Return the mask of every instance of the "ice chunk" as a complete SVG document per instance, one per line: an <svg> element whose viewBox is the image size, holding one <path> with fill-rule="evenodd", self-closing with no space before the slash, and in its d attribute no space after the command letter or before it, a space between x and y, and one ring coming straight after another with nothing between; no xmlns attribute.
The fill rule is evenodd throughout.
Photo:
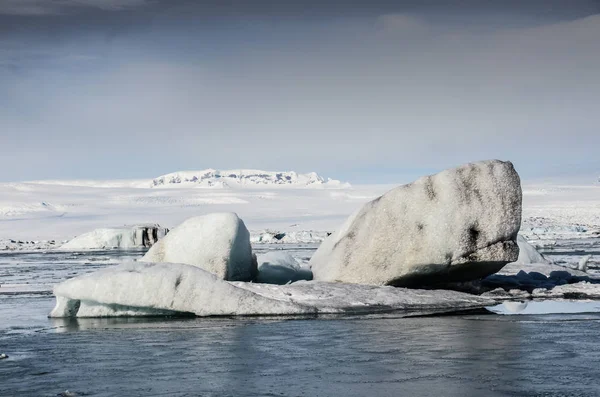
<svg viewBox="0 0 600 397"><path fill-rule="evenodd" d="M324 231L287 231L289 232L271 231L268 230L251 233L251 242L255 244L315 244L323 242L331 233Z"/></svg>
<svg viewBox="0 0 600 397"><path fill-rule="evenodd" d="M585 272L587 271L588 263L592 256L593 255L584 255L580 260L578 264L578 270Z"/></svg>
<svg viewBox="0 0 600 397"><path fill-rule="evenodd" d="M182 263L199 267L216 275L223 280L250 281L256 276L256 262L253 257L249 237L249 233L243 221L234 213L213 213L188 219L171 231L167 236L152 247L141 260L147 262L159 262Z"/></svg>
<svg viewBox="0 0 600 397"><path fill-rule="evenodd" d="M198 316L224 315L279 314L309 313L315 311L295 304L267 298L239 288L198 267L183 264L134 262L120 265L70 279L56 286L54 292L57 298L56 306L49 316L54 317L91 317L149 315L162 315L176 313L192 313Z"/></svg>
<svg viewBox="0 0 600 397"><path fill-rule="evenodd" d="M277 284L281 285L301 280L312 280L312 271L309 269L303 269L296 260L290 254L279 251L272 251L258 256L258 275L255 281L259 283Z"/></svg>
<svg viewBox="0 0 600 397"><path fill-rule="evenodd" d="M76 237L61 246L60 249L72 251L94 249L118 248L121 249L146 248L150 247L167 234L169 230L158 225L141 225L127 226L116 228L100 228Z"/></svg>
<svg viewBox="0 0 600 397"><path fill-rule="evenodd" d="M473 280L491 274L518 258L518 248L515 240L520 226L522 196L519 176L511 163L494 160L470 164L422 178L411 184L398 187L367 204L347 220L340 230L325 240L310 261L315 280L348 282L381 285L429 285L441 282Z"/></svg>
<svg viewBox="0 0 600 397"><path fill-rule="evenodd" d="M227 282L206 271L194 266L182 264L134 262L120 265L70 279L56 286L54 290L57 300L56 308L50 313L51 317L143 316L179 314L186 313L201 316L244 315L289 315L327 313L370 313L397 310L433 313L476 308L493 305L495 300L452 291L436 290L411 290L402 288L369 286L365 285L301 281L284 286L243 282Z"/></svg>
<svg viewBox="0 0 600 397"><path fill-rule="evenodd" d="M519 249L519 253L518 258L516 262L523 264L542 263L548 264L550 262L541 254L530 244L527 241L523 236L519 235L517 237L517 242Z"/></svg>

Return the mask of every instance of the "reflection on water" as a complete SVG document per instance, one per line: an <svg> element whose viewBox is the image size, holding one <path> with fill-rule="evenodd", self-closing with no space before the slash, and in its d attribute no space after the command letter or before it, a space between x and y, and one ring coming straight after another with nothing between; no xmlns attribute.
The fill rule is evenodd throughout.
<svg viewBox="0 0 600 397"><path fill-rule="evenodd" d="M514 302L508 301L492 307L486 308L491 312L498 314L509 315L518 314L529 315L552 314L588 313L600 313L600 301L587 301L551 300L546 301L532 301Z"/></svg>

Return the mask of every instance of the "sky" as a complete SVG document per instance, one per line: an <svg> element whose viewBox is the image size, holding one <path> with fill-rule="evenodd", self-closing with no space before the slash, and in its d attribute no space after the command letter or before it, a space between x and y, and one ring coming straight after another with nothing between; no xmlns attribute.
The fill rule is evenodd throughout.
<svg viewBox="0 0 600 397"><path fill-rule="evenodd" d="M148 178L179 170L248 168L313 172L355 183L404 183L419 176L464 163L492 158L512 161L524 179L555 177L596 179L600 173L600 0L582 0L328 1L206 0L0 0L0 182L47 179L84 179Z"/></svg>

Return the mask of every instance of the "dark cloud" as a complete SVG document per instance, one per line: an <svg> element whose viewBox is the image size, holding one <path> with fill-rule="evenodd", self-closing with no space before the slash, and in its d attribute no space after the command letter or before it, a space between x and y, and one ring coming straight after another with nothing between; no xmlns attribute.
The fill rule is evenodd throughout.
<svg viewBox="0 0 600 397"><path fill-rule="evenodd" d="M19 16L37 16L52 15L75 12L89 8L108 11L117 11L140 6L147 5L150 0L0 0L0 14Z"/></svg>

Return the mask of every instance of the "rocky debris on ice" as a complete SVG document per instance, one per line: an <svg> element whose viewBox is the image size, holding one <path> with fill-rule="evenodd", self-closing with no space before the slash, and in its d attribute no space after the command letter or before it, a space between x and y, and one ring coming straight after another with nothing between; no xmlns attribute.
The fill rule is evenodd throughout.
<svg viewBox="0 0 600 397"><path fill-rule="evenodd" d="M310 261L315 280L381 285L411 286L430 285L442 282L478 279L496 272L509 262L517 260L519 251L516 240L521 221L521 206L522 196L519 176L510 162L493 160L469 164L431 176L424 177L411 184L398 187L367 204L347 220L341 229L325 240Z"/></svg>
<svg viewBox="0 0 600 397"><path fill-rule="evenodd" d="M324 241L332 233L323 231L298 231L284 232L267 230L265 231L259 231L251 233L251 243L256 244L318 244Z"/></svg>
<svg viewBox="0 0 600 397"><path fill-rule="evenodd" d="M57 242L54 240L27 240L5 239L0 239L0 251L21 251L44 250L53 249L57 247Z"/></svg>
<svg viewBox="0 0 600 397"><path fill-rule="evenodd" d="M75 277L55 286L56 304L49 317L89 317L142 316L182 314L193 314L197 316L262 315L291 315L329 313L369 313L398 310L437 313L478 308L493 305L495 300L452 291L436 290L411 290L386 286L379 287L365 285L303 281L283 286L254 283L225 281L210 273L197 267L183 264L134 262L103 269L96 272Z"/></svg>
<svg viewBox="0 0 600 397"><path fill-rule="evenodd" d="M242 169L243 170L224 170L207 169L198 171L181 171L160 176L152 180L151 187L184 187L188 186L199 187L215 187L219 188L236 187L271 186L315 187L313 186L345 188L350 186L349 184L328 178L326 179L313 172L306 174L300 174L292 171L286 172L278 172Z"/></svg>
<svg viewBox="0 0 600 397"><path fill-rule="evenodd" d="M182 263L198 267L214 274L221 279L233 281L250 281L256 276L257 268L256 258L252 253L249 237L249 233L243 221L234 213L212 213L206 215L190 218L172 230L146 253L141 260L145 262L159 262Z"/></svg>
<svg viewBox="0 0 600 397"><path fill-rule="evenodd" d="M313 276L312 271L301 267L294 257L287 253L279 251L272 251L258 256L258 275L254 281L258 283L262 283L283 285L301 280L312 280Z"/></svg>
<svg viewBox="0 0 600 397"><path fill-rule="evenodd" d="M125 226L116 228L100 228L76 237L60 246L59 249L71 251L100 249L126 249L147 248L151 247L167 234L170 230L157 224L144 224L142 225Z"/></svg>
<svg viewBox="0 0 600 397"><path fill-rule="evenodd" d="M518 258L516 262L521 264L544 263L550 263L544 256L537 251L535 247L528 243L528 242L520 233L517 237L517 242L519 249L519 253Z"/></svg>

